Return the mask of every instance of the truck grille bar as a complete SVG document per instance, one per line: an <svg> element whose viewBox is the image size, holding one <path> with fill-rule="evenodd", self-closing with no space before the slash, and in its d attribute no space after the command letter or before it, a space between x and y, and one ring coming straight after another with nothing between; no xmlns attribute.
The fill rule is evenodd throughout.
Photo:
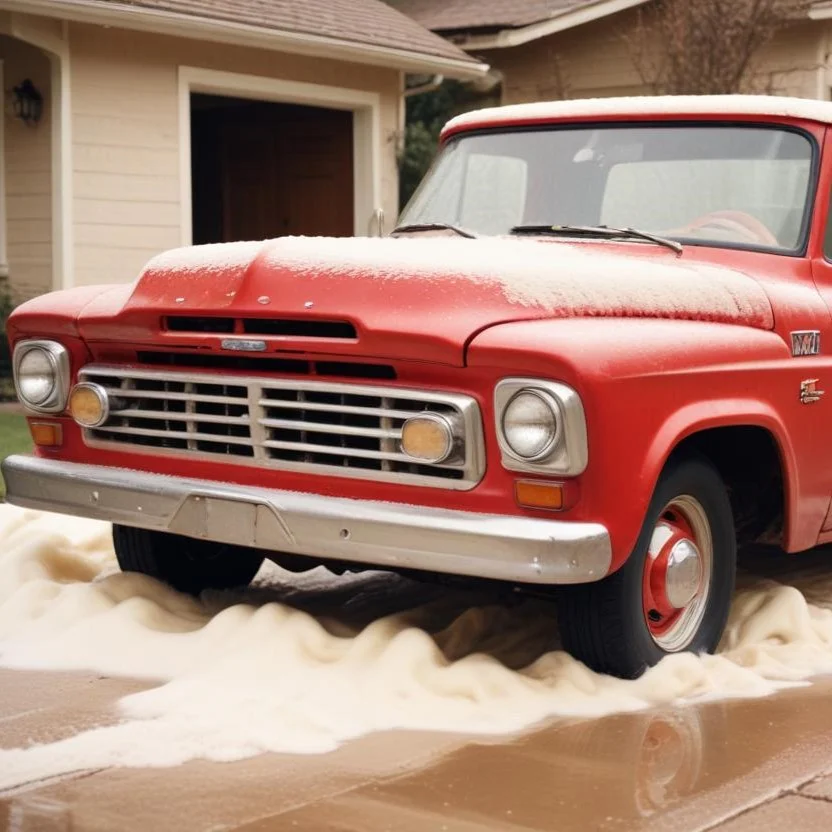
<svg viewBox="0 0 832 832"><path fill-rule="evenodd" d="M111 404L109 417L101 427L83 430L88 445L203 458L288 470L459 489L472 489L484 474L484 445L479 407L473 398L461 394L305 380L154 371L92 365L81 370L80 380L101 385L107 392ZM452 458L440 464L417 463L401 452L399 442L404 421L423 412L442 413L461 426L461 440Z"/></svg>

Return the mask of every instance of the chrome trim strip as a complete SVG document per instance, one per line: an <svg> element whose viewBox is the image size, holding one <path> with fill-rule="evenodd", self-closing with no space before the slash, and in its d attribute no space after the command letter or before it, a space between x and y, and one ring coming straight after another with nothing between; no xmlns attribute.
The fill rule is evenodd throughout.
<svg viewBox="0 0 832 832"><path fill-rule="evenodd" d="M153 391L143 391L118 388L118 398L138 397L147 399L162 400L190 401L202 403L213 403L238 405L245 404L246 400L245 396L236 397L199 394ZM189 377L192 383L194 377ZM81 375L85 374L83 369Z"/></svg>
<svg viewBox="0 0 832 832"><path fill-rule="evenodd" d="M298 402L270 399L260 399L257 404L262 407L279 407L283 409L297 409L320 412L344 413L358 415L371 415L390 418L408 419L420 413L417 411L407 411L388 408L381 408L363 407L346 405L342 406L322 403L308 402ZM390 394L391 387L383 396L388 399L397 398ZM421 397L424 401L428 401L427 397Z"/></svg>
<svg viewBox="0 0 832 832"><path fill-rule="evenodd" d="M195 412L158 411L126 408L116 408L111 411L110 415L127 418L138 418L168 422L173 421L198 421L204 423L210 423L243 426L248 426L248 416L233 416L202 414L195 415ZM108 427L107 430L115 430L115 427ZM162 436L165 431L161 431Z"/></svg>
<svg viewBox="0 0 832 832"><path fill-rule="evenodd" d="M259 422L261 426L320 433L338 434L376 438L384 438L401 439L401 430L354 427L321 423L281 419L261 418Z"/></svg>
<svg viewBox="0 0 832 832"><path fill-rule="evenodd" d="M519 516L491 515L429 507L331 497L152 474L145 472L14 455L1 463L9 502L19 506L54 511L221 542L246 545L269 550L392 568L407 568L522 583L565 584L595 581L605 576L611 564L611 543L606 527L593 523L576 523Z"/></svg>
<svg viewBox="0 0 832 832"><path fill-rule="evenodd" d="M158 429L140 428L133 426L126 427L114 426L103 426L98 428L84 430L96 430L131 435L211 442L219 444L232 444L244 446L251 446L251 438L197 432L193 431L174 431ZM110 445L117 444L121 447L125 445L132 448L134 443L118 443L110 441L106 443ZM155 449L161 453L165 453L168 449L161 447Z"/></svg>
<svg viewBox="0 0 832 832"><path fill-rule="evenodd" d="M216 463L242 465L381 482L392 482L452 490L471 490L481 481L485 471L485 443L480 409L475 399L468 395L400 387L316 381L305 377L287 378L221 375L216 373L159 371L107 365L86 365L79 373L80 378L102 384L102 376L117 379L144 379L162 382L240 387L241 396L224 396L124 389L103 385L113 399L141 396L154 399L209 401L248 408L249 417L221 417L222 423L248 426L251 438L197 433L193 429L172 431L163 428L104 426L82 432L88 447L110 449L145 455L160 455L212 461ZM279 421L269 413L271 408L290 409L378 416L382 423L382 452L301 442L268 439L270 422ZM419 401L453 408L461 425L465 454L437 464L414 460L401 455L398 446L398 433L389 420L410 418L422 412L395 409L384 405L398 399ZM370 407L272 399L267 396L269 390L326 393L381 399L382 407ZM381 460L382 470L285 460L271 457L268 449ZM188 448L169 448L102 439L99 432L107 432L171 438L188 442ZM113 408L112 416L182 421L191 426L188 412L159 411L152 417L141 416L128 408ZM253 447L253 456L213 453L197 449L197 441ZM406 463L462 473L462 478L390 470L392 463ZM295 429L305 436L305 432L328 432L325 425L313 428L297 421ZM361 435L346 429L344 434Z"/></svg>
<svg viewBox="0 0 832 832"><path fill-rule="evenodd" d="M412 458L404 454L383 452L360 449L346 448L334 446L330 453L347 457L376 460L386 460L417 465ZM290 441L270 440L263 441L264 447L285 450L314 453L326 453L321 450L324 446L308 443Z"/></svg>

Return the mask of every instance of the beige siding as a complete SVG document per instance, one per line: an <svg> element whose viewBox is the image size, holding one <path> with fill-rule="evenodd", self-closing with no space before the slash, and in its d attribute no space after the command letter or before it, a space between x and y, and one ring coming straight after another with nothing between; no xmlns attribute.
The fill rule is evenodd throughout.
<svg viewBox="0 0 832 832"><path fill-rule="evenodd" d="M151 255L180 243L178 71L179 65L369 91L381 93L383 206L389 217L396 215L397 183L395 148L399 83L399 72L372 67L77 24L70 26L72 68L74 244L76 285L131 280Z"/></svg>
<svg viewBox="0 0 832 832"><path fill-rule="evenodd" d="M30 127L12 116L9 108L5 108L3 116L6 214L6 242L10 284L16 299L21 301L50 290L52 286L52 242L50 81L51 69L48 57L36 48L6 36L0 36L0 58L3 62L4 85L6 94L24 79L29 77L44 97L44 114L38 126Z"/></svg>
<svg viewBox="0 0 832 832"><path fill-rule="evenodd" d="M620 14L509 49L494 50L484 54L483 59L504 74L503 103L515 103L540 100L638 94L646 91L633 62L630 49L622 36L622 27L632 25L633 14Z"/></svg>
<svg viewBox="0 0 832 832"><path fill-rule="evenodd" d="M504 74L503 103L509 103L553 99L648 94L652 92L637 69L630 38L636 19L636 12L622 13L510 49L493 50L482 54L484 60ZM816 98L820 91L828 98L830 91L819 82L820 63L826 60L822 46L826 41L829 24L812 21L784 30L762 51L754 65L750 88L755 91Z"/></svg>
<svg viewBox="0 0 832 832"><path fill-rule="evenodd" d="M811 21L785 29L762 51L754 65L754 85L760 92L811 98L829 98L829 91L822 82L823 65L827 60L825 45L832 27L828 21Z"/></svg>

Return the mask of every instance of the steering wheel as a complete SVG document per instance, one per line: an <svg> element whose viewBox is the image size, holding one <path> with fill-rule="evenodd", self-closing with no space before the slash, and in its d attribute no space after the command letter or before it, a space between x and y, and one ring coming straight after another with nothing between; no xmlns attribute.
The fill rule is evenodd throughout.
<svg viewBox="0 0 832 832"><path fill-rule="evenodd" d="M683 237L687 232L704 231L709 228L724 233L728 233L745 239L740 241L771 246L778 246L779 242L773 233L757 218L744 212L733 210L724 210L711 212L695 219L684 227L673 232Z"/></svg>

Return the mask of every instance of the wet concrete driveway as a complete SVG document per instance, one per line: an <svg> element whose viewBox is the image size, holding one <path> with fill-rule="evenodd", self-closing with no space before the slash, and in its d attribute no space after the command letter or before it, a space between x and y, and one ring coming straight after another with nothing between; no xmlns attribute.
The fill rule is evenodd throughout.
<svg viewBox="0 0 832 832"><path fill-rule="evenodd" d="M28 832L235 830L403 830L675 830L721 829L732 832L789 828L803 830L832 830L832 681L821 681L809 687L790 690L765 699L724 701L581 721L558 722L514 738L493 740L427 733L382 733L356 740L327 755L267 755L225 764L194 762L175 768L82 771L60 780L21 787L0 797L0 828ZM4 746L50 741L114 720L112 705L118 697L143 688L142 683L72 674L0 671L0 738Z"/></svg>
<svg viewBox="0 0 832 832"><path fill-rule="evenodd" d="M832 677L765 698L724 700L583 720L554 720L509 738L421 732L379 732L348 742L330 754L265 754L236 762L193 761L174 768L81 769L59 779L25 783L0 794L0 830L19 832L199 832L280 830L356 832L514 830L616 830L684 832L718 829L728 832L832 831ZM156 683L86 674L0 669L0 749L52 743L119 720L115 703L123 696L152 687ZM436 590L405 584L403 597L370 582L360 597L347 587L323 594L317 590L297 603L309 608L322 604L329 610L351 597L358 617L370 619L403 604L419 603ZM797 574L792 559L754 555L754 572L793 583ZM829 573L828 548L800 559L803 580Z"/></svg>

